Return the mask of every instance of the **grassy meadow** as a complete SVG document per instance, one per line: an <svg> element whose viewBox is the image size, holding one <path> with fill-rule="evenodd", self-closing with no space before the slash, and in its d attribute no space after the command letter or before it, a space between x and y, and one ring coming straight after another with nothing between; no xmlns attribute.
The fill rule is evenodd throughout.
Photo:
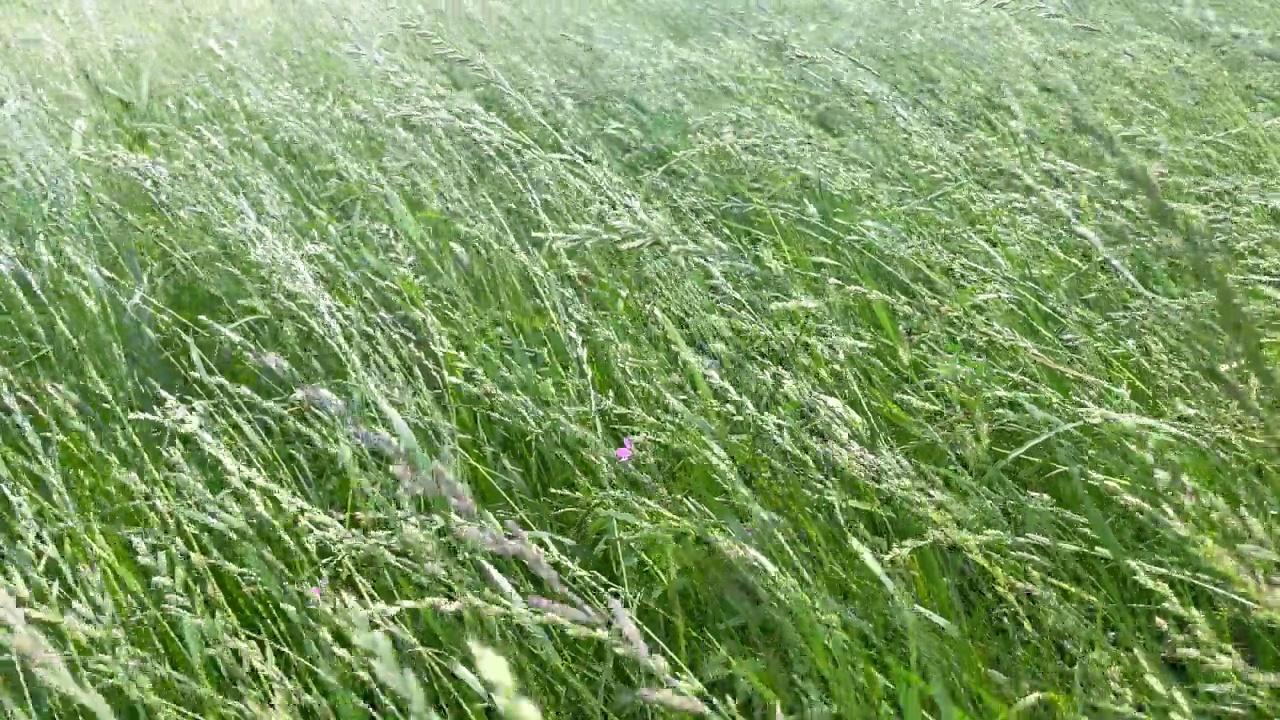
<svg viewBox="0 0 1280 720"><path fill-rule="evenodd" d="M0 3L0 717L36 719L819 718L1268 718L1280 716L1280 9L1272 0L644 0L372 2L368 0L5 0Z"/></svg>

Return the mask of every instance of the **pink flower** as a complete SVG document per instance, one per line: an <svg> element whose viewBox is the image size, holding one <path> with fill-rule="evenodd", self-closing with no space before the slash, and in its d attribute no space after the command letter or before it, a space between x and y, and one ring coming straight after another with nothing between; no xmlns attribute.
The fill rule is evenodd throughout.
<svg viewBox="0 0 1280 720"><path fill-rule="evenodd" d="M634 447L630 438L624 438L623 447L616 449L615 453L619 461L624 462L629 461L633 453Z"/></svg>

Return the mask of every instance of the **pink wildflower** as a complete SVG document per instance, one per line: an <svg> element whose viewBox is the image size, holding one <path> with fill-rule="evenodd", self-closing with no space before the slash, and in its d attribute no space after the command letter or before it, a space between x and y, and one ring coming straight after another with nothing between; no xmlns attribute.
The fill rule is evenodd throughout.
<svg viewBox="0 0 1280 720"><path fill-rule="evenodd" d="M629 461L632 456L634 448L632 441L628 436L628 438L624 438L623 447L616 449L615 453L619 461L624 462Z"/></svg>

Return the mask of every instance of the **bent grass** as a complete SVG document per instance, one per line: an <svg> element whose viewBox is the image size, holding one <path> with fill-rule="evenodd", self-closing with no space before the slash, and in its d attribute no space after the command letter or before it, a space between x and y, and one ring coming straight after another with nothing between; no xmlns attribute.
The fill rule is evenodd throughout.
<svg viewBox="0 0 1280 720"><path fill-rule="evenodd" d="M958 2L596 3L570 8L504 1L395 7L361 2L173 3L131 0L106 11L91 3L9 3L0 58L0 515L0 702L12 717L486 717L645 717L677 712L718 717L1264 717L1278 714L1280 558L1276 548L1277 108L1266 63L1280 18L1271 3L1235 2L1232 15L1101 1L1020 6Z"/></svg>

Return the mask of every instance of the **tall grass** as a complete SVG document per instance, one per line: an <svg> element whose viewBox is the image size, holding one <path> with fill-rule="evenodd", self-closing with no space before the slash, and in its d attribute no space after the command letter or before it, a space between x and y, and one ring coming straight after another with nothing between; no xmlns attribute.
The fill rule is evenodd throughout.
<svg viewBox="0 0 1280 720"><path fill-rule="evenodd" d="M1003 2L523 2L70 2L8 3L0 18L0 648L0 698L6 717L195 718L657 717L685 713L731 718L1272 717L1280 712L1280 557L1277 553L1280 99L1272 91L1280 16L1273 3ZM636 445L628 463L613 454L625 437Z"/></svg>

